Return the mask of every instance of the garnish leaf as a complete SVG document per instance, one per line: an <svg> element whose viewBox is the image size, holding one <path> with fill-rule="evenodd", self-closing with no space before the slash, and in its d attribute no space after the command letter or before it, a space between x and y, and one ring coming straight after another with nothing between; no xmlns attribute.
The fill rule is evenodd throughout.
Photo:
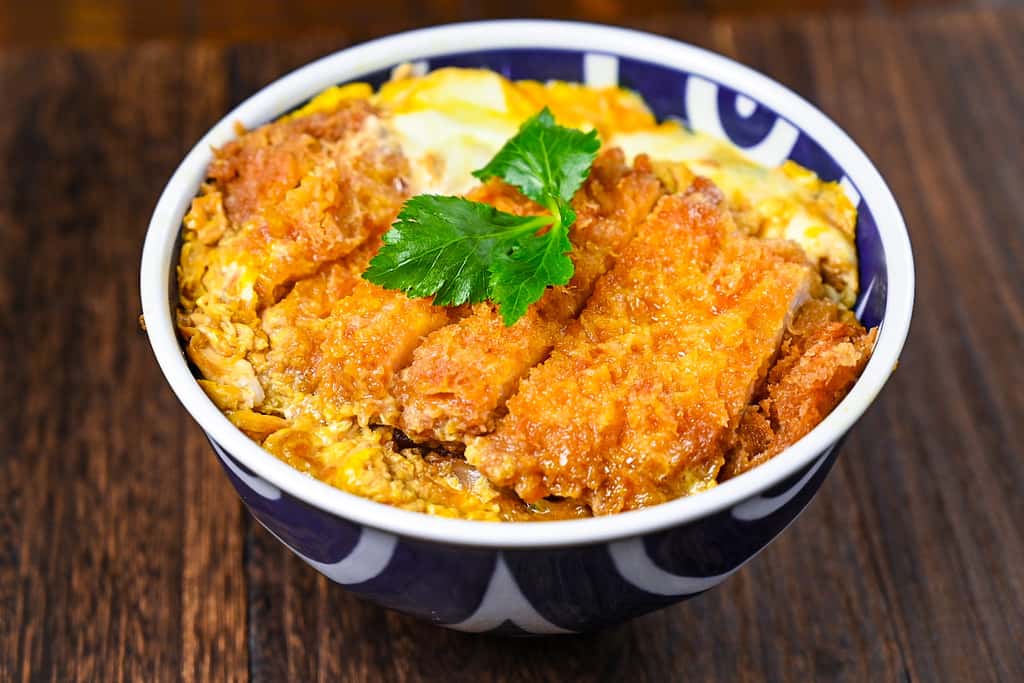
<svg viewBox="0 0 1024 683"><path fill-rule="evenodd" d="M483 182L496 176L519 188L526 196L546 206L553 197L568 203L586 179L600 146L596 130L586 132L557 125L549 109L545 108L524 122L516 135L509 139L488 164L472 174Z"/></svg>
<svg viewBox="0 0 1024 683"><path fill-rule="evenodd" d="M529 306L540 298L548 286L567 284L574 274L574 265L568 254L572 248L567 228L557 223L545 234L520 241L509 253L499 255L491 266L490 289L490 298L498 304L505 325L510 326L523 316Z"/></svg>
<svg viewBox="0 0 1024 683"><path fill-rule="evenodd" d="M460 198L435 195L419 195L406 202L391 229L383 236L384 246L372 260L362 278L389 289L401 290L411 297L433 296L437 305L456 305L481 302L489 297L490 266L497 255L511 252L518 241L529 237L540 228L552 222L552 216L518 216L502 212L489 205Z"/></svg>
<svg viewBox="0 0 1024 683"><path fill-rule="evenodd" d="M574 273L568 230L577 217L569 202L588 176L600 145L595 130L587 133L557 125L547 107L527 120L486 166L473 174L482 181L498 176L546 208L551 213L534 216L519 216L503 212L489 205L457 197L420 195L407 200L390 230L383 237L384 244L361 277L382 287L401 291L412 297L433 296L435 305L458 305L490 300L498 306L506 327L515 323L549 286L568 284Z"/></svg>

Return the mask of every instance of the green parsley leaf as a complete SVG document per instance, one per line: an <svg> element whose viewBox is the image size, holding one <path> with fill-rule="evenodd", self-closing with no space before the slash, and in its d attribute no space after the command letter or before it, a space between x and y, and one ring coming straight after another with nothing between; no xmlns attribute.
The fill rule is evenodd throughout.
<svg viewBox="0 0 1024 683"><path fill-rule="evenodd" d="M492 300L499 308L506 327L514 324L549 286L568 284L574 272L568 230L577 217L569 202L587 177L600 145L595 131L587 133L558 126L547 107L526 122L487 165L473 174L481 180L499 177L548 209L549 214L522 217L502 212L488 205L456 197L421 195L407 200L391 229L383 237L384 244L361 277L383 287L402 291L411 297L433 296L435 305L456 305Z"/></svg>
<svg viewBox="0 0 1024 683"><path fill-rule="evenodd" d="M547 233L520 242L507 254L501 254L491 266L490 289L490 298L497 302L505 325L510 326L523 316L529 306L540 298L549 285L566 285L573 276L574 266L567 254L571 251L572 245L568 238L568 228L557 222Z"/></svg>
<svg viewBox="0 0 1024 683"><path fill-rule="evenodd" d="M546 206L553 197L568 203L587 177L600 146L596 131L585 132L557 125L549 109L545 108L523 123L516 135L509 139L490 162L472 174L483 181L497 176L518 188L528 197Z"/></svg>
<svg viewBox="0 0 1024 683"><path fill-rule="evenodd" d="M391 229L383 236L384 246L372 260L363 278L383 287L402 291L411 297L433 296L437 305L459 305L467 302L478 303L488 298L492 264L497 256L509 253L523 240L554 220L552 216L518 216L502 212L489 205L460 198L434 195L419 195L406 202Z"/></svg>

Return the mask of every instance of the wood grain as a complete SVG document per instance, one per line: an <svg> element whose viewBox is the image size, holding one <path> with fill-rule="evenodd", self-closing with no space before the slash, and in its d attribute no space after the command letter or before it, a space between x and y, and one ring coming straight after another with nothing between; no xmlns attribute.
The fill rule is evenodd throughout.
<svg viewBox="0 0 1024 683"><path fill-rule="evenodd" d="M143 337L136 332L138 255L149 213L171 170L194 140L229 107L290 68L351 42L428 16L404 16L295 41L242 46L158 44L102 51L0 50L0 440L0 680L458 681L673 680L1024 681L1024 458L1024 367L1018 361L1024 336L1024 116L1024 10L1000 9L890 16L848 15L708 19L675 13L637 13L626 22L713 48L769 73L814 101L852 134L879 166L903 207L915 248L919 285L915 321L901 365L882 395L850 435L838 466L809 510L753 563L721 587L695 600L598 634L551 640L510 641L448 632L368 605L336 587L292 556L244 513L196 428L165 387ZM467 10L434 2L436 16L467 16ZM584 11L615 13L619 4L589 2Z"/></svg>
<svg viewBox="0 0 1024 683"><path fill-rule="evenodd" d="M0 680L173 680L188 667L221 681L246 668L243 629L245 608L239 503L201 443L198 433L164 386L136 322L139 244L156 195L188 144L206 129L224 108L223 88L215 97L196 91L189 74L216 77L224 70L204 52L155 47L100 55L37 53L0 56L2 103L0 229L4 264L0 283L3 338L3 474L0 478L4 535L0 574L4 595Z"/></svg>
<svg viewBox="0 0 1024 683"><path fill-rule="evenodd" d="M892 12L1005 4L1005 0L518 0L514 4L503 0L380 0L370 3L347 0L110 0L38 0L34 2L12 2L0 5L0 45L67 45L79 47L112 47L156 39L179 41L212 40L223 42L280 40L287 37L355 35L361 40L390 31L460 20L532 17L575 19L612 23L633 22L642 17L653 19L683 11L705 17L725 17L842 11Z"/></svg>

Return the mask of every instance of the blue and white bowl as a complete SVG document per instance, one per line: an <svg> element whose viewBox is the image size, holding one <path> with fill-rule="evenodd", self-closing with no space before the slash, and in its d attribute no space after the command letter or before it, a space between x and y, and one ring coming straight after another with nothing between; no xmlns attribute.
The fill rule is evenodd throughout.
<svg viewBox="0 0 1024 683"><path fill-rule="evenodd" d="M908 331L913 301L914 273L910 243L901 214L886 184L863 152L827 117L789 89L727 58L672 40L618 28L552 21L495 21L446 26L400 34L338 52L302 68L264 88L222 119L192 150L170 180L157 205L146 238L142 262L141 293L148 334L161 369L181 402L206 432L231 481L254 516L285 545L324 575L372 601L453 629L512 634L552 634L593 630L679 601L716 586L760 551L802 511L828 474L843 436L877 395L894 368ZM882 325L876 348L861 378L840 405L814 430L776 458L705 493L637 511L593 519L537 523L497 523L444 519L396 509L348 494L309 477L278 460L234 427L200 389L186 362L173 325L174 267L182 219L204 176L213 149L231 140L236 120L251 128L275 119L330 85L356 80L380 84L394 66L407 61L425 70L445 66L487 67L513 79L558 79L598 85L620 84L641 93L659 118L679 117L693 128L727 138L761 163L774 166L790 158L828 180L839 181L858 207L857 240L862 291L855 310L866 326Z"/></svg>

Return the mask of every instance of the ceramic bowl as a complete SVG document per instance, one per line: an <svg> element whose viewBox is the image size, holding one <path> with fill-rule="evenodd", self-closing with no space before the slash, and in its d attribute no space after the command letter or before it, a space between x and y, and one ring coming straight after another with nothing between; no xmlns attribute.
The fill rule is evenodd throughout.
<svg viewBox="0 0 1024 683"><path fill-rule="evenodd" d="M310 64L265 87L227 115L191 151L169 181L154 212L145 242L141 274L142 302L150 340L161 369L177 397L205 431L232 484L255 518L300 558L337 583L374 602L453 629L510 634L553 634L594 630L679 601L716 586L760 551L800 513L821 485L834 462L843 437L878 394L895 366L911 321L914 279L911 247L899 208L877 169L842 130L808 102L776 82L729 59L680 42L619 28L553 21L493 21L438 27L395 35L341 51ZM855 310L866 326L882 326L872 358L851 392L819 426L776 458L707 492L637 511L593 519L537 523L494 523L445 519L396 509L345 493L300 473L269 454L232 425L201 390L189 368L173 327L174 271L182 219L205 174L212 148L230 141L236 121L252 129L296 107L327 86L357 80L379 85L396 65L406 61L423 70L446 66L485 67L514 79L559 79L597 85L619 84L641 93L659 118L678 117L691 127L732 141L758 162L774 166L790 159L841 185L857 206L861 293Z"/></svg>

